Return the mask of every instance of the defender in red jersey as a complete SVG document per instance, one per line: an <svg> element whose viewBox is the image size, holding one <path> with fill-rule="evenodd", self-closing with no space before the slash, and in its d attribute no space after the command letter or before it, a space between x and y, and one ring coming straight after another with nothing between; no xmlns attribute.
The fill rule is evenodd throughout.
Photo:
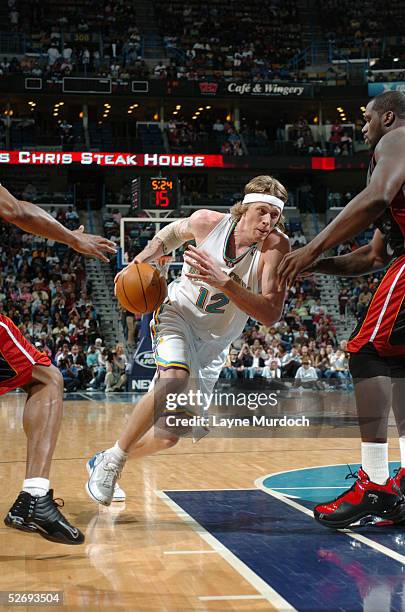
<svg viewBox="0 0 405 612"><path fill-rule="evenodd" d="M49 488L49 475L52 457L55 447L61 423L63 398L63 380L58 368L52 365L48 357L34 348L22 335L20 331L8 317L0 315L0 395L22 386L27 393L23 419L23 424L27 439L26 474L22 490L5 518L6 525L26 532L39 535L54 542L69 544L80 544L85 540L80 530L72 526L60 511L57 501L53 499L53 490ZM66 244L78 252L95 257L108 263L106 253L115 253L115 244L104 238L84 233L83 226L74 231L67 229L42 209L31 203L17 200L0 184L0 216L4 221L12 223L27 232Z"/></svg>
<svg viewBox="0 0 405 612"><path fill-rule="evenodd" d="M317 506L314 511L315 518L325 525L337 528L349 525L368 514L387 519L392 523L401 522L403 513L400 507L405 501L405 313L405 94L391 91L381 94L368 103L365 113L364 140L374 152L369 168L367 185L321 233L306 246L285 256L278 269L280 282L287 280L290 285L298 273L304 270L343 276L359 276L388 267L373 295L365 314L354 331L348 343L350 355L350 370L353 377L362 442L361 448L362 468L355 491L349 490L336 500ZM389 478L387 433L388 417L392 405L400 437L401 467L394 481ZM355 236L374 222L376 228L372 242L345 256L317 259L323 252Z"/></svg>

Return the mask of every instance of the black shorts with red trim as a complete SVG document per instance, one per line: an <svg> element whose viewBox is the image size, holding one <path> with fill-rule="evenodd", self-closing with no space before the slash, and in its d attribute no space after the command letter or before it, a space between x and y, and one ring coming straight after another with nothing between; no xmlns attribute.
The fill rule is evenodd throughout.
<svg viewBox="0 0 405 612"><path fill-rule="evenodd" d="M380 356L373 344L370 343L363 346L358 352L350 354L349 363L349 370L355 383L362 380L379 376L383 376L395 379L403 379L405 382L405 355L395 356L388 356L384 357Z"/></svg>
<svg viewBox="0 0 405 612"><path fill-rule="evenodd" d="M391 264L376 289L364 315L354 331L348 343L347 348L350 353L356 353L365 345L371 343L382 357L405 355L405 255L401 255Z"/></svg>
<svg viewBox="0 0 405 612"><path fill-rule="evenodd" d="M35 365L51 366L51 362L45 354L40 352L27 341L13 322L6 316L0 314L0 396L19 387L25 386L32 379L32 370Z"/></svg>

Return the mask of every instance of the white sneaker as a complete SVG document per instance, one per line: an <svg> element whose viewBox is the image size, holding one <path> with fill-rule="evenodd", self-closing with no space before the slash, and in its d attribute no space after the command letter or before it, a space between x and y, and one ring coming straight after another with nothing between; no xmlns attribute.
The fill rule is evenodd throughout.
<svg viewBox="0 0 405 612"><path fill-rule="evenodd" d="M118 482L116 482L114 488L114 492L112 500L112 502L125 502L126 500L126 494L124 490L119 486ZM90 477L92 469L90 465L90 463L94 458L94 457L86 463L86 468L89 475Z"/></svg>
<svg viewBox="0 0 405 612"><path fill-rule="evenodd" d="M116 483L114 488L114 492L112 501L115 502L125 502L126 500L126 495L125 491L121 488L117 482Z"/></svg>
<svg viewBox="0 0 405 612"><path fill-rule="evenodd" d="M114 496L116 483L120 476L123 466L112 462L110 456L104 451L97 453L88 461L86 466L89 474L89 478L85 488L90 497L97 502L106 506L109 506L113 500ZM124 494L125 500L125 494L120 488L120 492Z"/></svg>

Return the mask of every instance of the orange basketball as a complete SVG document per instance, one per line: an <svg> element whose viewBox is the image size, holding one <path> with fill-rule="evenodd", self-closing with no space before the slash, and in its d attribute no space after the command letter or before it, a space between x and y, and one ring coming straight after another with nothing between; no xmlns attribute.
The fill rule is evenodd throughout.
<svg viewBox="0 0 405 612"><path fill-rule="evenodd" d="M115 288L116 296L122 306L127 310L136 314L144 314L152 312L162 303L167 294L167 285L165 280L156 269L147 263L132 263L127 266L119 276Z"/></svg>

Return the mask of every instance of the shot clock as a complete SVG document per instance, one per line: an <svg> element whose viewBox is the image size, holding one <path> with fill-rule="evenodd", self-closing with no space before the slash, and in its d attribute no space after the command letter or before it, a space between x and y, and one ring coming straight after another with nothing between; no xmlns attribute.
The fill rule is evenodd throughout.
<svg viewBox="0 0 405 612"><path fill-rule="evenodd" d="M132 181L132 199L134 208L145 210L165 211L166 210L176 210L178 206L178 181L177 177L166 177L162 176L156 177L151 177L143 176L137 178Z"/></svg>

